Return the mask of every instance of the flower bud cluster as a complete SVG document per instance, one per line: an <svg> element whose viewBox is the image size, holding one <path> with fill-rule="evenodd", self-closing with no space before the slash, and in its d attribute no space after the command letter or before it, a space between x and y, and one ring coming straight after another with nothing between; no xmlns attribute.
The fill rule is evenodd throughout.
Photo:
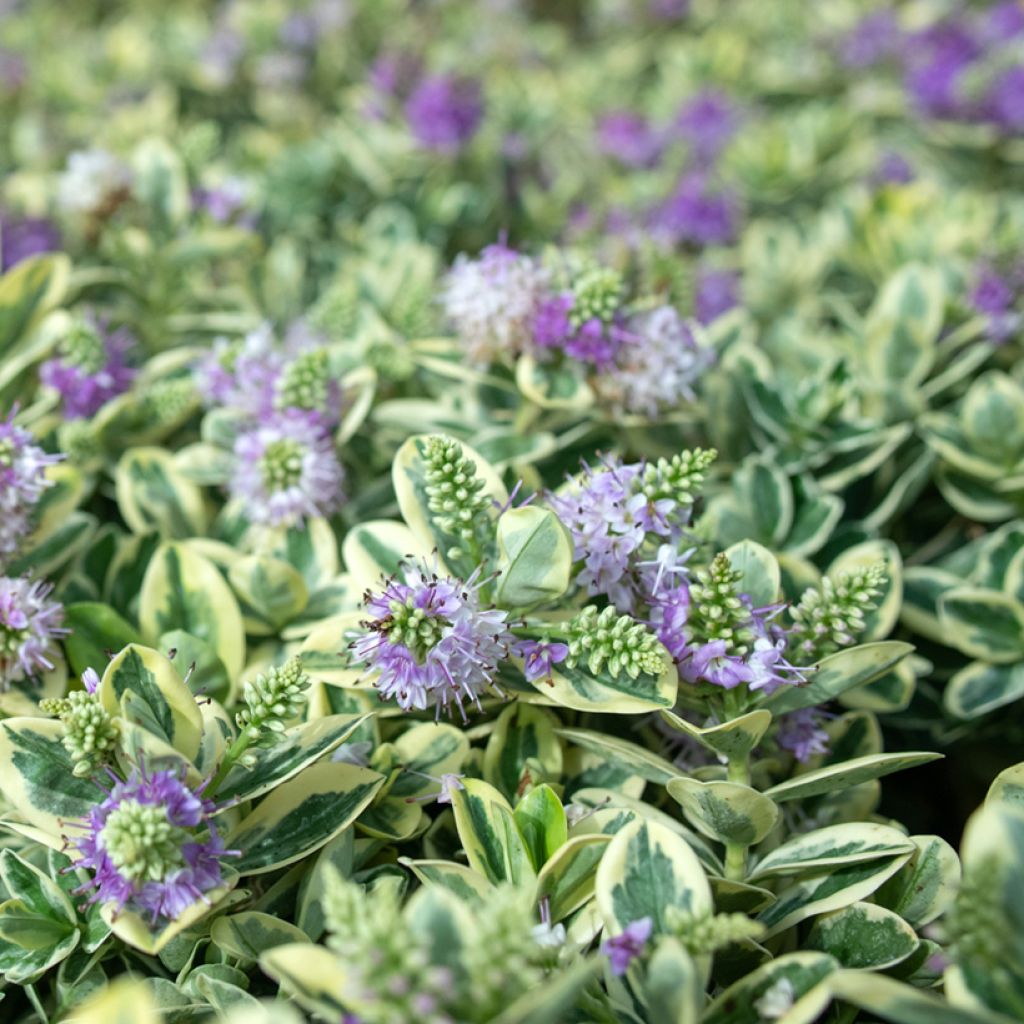
<svg viewBox="0 0 1024 1024"><path fill-rule="evenodd" d="M865 568L840 572L833 577L824 577L819 588L809 588L789 614L795 625L790 640L791 648L806 659L815 660L855 643L865 628L865 614L874 608L886 579L883 567L878 563Z"/></svg>
<svg viewBox="0 0 1024 1024"><path fill-rule="evenodd" d="M253 743L269 738L270 734L283 732L288 722L299 714L304 705L310 678L303 672L300 658L294 657L281 667L274 667L244 685L242 699L246 706L236 716L236 722L240 730L247 731Z"/></svg>
<svg viewBox="0 0 1024 1024"><path fill-rule="evenodd" d="M568 653L566 664L570 669L583 662L595 676L606 669L611 676L617 678L623 673L635 680L640 674L658 676L664 670L665 652L655 635L645 626L626 615L619 615L611 605L600 611L595 606L587 606L569 622L567 629Z"/></svg>

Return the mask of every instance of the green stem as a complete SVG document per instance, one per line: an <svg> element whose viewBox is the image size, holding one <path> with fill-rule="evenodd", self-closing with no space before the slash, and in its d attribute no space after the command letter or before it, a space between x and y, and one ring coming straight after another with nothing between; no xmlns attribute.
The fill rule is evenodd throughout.
<svg viewBox="0 0 1024 1024"><path fill-rule="evenodd" d="M743 881L746 876L747 860L747 845L740 843L726 843L725 877L731 880ZM731 782L746 786L750 785L749 751L741 756L730 758L727 767L727 779Z"/></svg>
<svg viewBox="0 0 1024 1024"><path fill-rule="evenodd" d="M539 407L529 401L524 400L520 405L517 411L513 426L515 433L519 435L526 435L541 411Z"/></svg>
<svg viewBox="0 0 1024 1024"><path fill-rule="evenodd" d="M250 745L252 741L250 730L245 728L241 732L224 756L218 769L204 795L208 799L212 797L234 764Z"/></svg>
<svg viewBox="0 0 1024 1024"><path fill-rule="evenodd" d="M49 1018L44 1009L32 984L26 984L24 987L26 994L42 1024L49 1024Z"/></svg>

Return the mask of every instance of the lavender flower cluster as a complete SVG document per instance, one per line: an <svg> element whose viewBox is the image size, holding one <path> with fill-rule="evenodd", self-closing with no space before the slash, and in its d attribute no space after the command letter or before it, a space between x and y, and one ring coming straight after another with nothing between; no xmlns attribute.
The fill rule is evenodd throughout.
<svg viewBox="0 0 1024 1024"><path fill-rule="evenodd" d="M332 438L342 414L341 387L332 374L326 349L303 323L293 325L280 345L267 325L235 343L222 338L195 368L195 380L208 406L224 410L238 418L238 426L233 448L233 468L228 485L230 496L238 502L249 522L277 527L299 526L309 518L331 515L342 504L344 473Z"/></svg>
<svg viewBox="0 0 1024 1024"><path fill-rule="evenodd" d="M567 256L554 261L538 261L501 242L487 247L477 260L461 256L448 274L442 294L443 309L469 356L476 364L509 360L526 353L545 363L568 363L587 375L599 397L611 408L649 417L693 399L695 383L713 359L710 350L698 342L697 332L671 306L627 301L624 282L616 271L597 265L583 265ZM729 300L720 296L701 311L723 308ZM723 279L715 282L721 291Z"/></svg>

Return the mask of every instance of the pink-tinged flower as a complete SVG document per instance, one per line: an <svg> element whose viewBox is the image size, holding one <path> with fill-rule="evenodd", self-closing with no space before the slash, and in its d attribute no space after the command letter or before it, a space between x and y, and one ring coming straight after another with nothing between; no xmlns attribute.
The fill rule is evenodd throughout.
<svg viewBox="0 0 1024 1024"><path fill-rule="evenodd" d="M545 292L548 275L536 261L501 242L485 248L476 260L460 254L445 279L441 294L441 301L447 318L466 347L469 358L476 363L488 363L504 357L514 357L526 349L532 340L534 319Z"/></svg>
<svg viewBox="0 0 1024 1024"><path fill-rule="evenodd" d="M657 164L664 149L664 140L661 134L653 128L643 116L627 111L615 111L604 115L598 120L597 135L598 148L604 153L631 167L648 168Z"/></svg>
<svg viewBox="0 0 1024 1024"><path fill-rule="evenodd" d="M10 685L54 668L57 640L69 632L62 625L64 611L59 602L49 600L53 585L24 577L14 578L0 575L0 690L7 690Z"/></svg>
<svg viewBox="0 0 1024 1024"><path fill-rule="evenodd" d="M137 342L126 328L110 331L98 317L89 316L72 327L59 344L57 357L44 362L39 369L40 383L59 392L64 414L68 419L89 418L110 400L128 390L135 376L135 371L126 361Z"/></svg>
<svg viewBox="0 0 1024 1024"><path fill-rule="evenodd" d="M423 566L407 565L404 569L405 583L395 578L387 581L381 591L366 594L365 605L371 617L360 624L367 631L351 643L352 657L366 665L368 679L372 677L382 699L395 701L403 710L436 708L439 715L455 706L463 713L463 702L479 705L481 695L488 690L498 692L495 682L500 663L508 658L514 638L507 628L507 612L481 607L479 589L482 583L478 570L466 581L436 575Z"/></svg>
<svg viewBox="0 0 1024 1024"><path fill-rule="evenodd" d="M306 519L332 514L342 502L344 473L329 435L323 432L317 419L303 412L288 410L271 417L265 422L239 435L234 445L235 467L229 485L231 497L240 503L246 516L251 522L276 526L298 526Z"/></svg>
<svg viewBox="0 0 1024 1024"><path fill-rule="evenodd" d="M86 692L92 694L96 693L100 685L101 680L96 670L90 667L85 670L80 677Z"/></svg>
<svg viewBox="0 0 1024 1024"><path fill-rule="evenodd" d="M805 763L814 755L827 753L829 749L830 736L820 725L828 716L816 708L804 708L783 715L777 724L776 741L780 747L791 752L798 761Z"/></svg>
<svg viewBox="0 0 1024 1024"><path fill-rule="evenodd" d="M563 662L568 655L569 649L568 645L558 642L525 640L516 645L515 651L517 655L524 658L524 674L527 681L532 683L540 679L551 679L554 665Z"/></svg>
<svg viewBox="0 0 1024 1024"><path fill-rule="evenodd" d="M613 975L620 976L625 974L633 960L641 956L653 932L653 922L649 915L629 923L621 933L606 940L602 945L601 950L609 959L610 968Z"/></svg>
<svg viewBox="0 0 1024 1024"><path fill-rule="evenodd" d="M594 383L598 393L616 409L653 418L667 409L674 409L695 399L694 386L703 372L713 361L713 351L698 345L691 329L674 308L666 305L630 316L625 322L620 337L625 339L615 350L613 362L600 373Z"/></svg>
<svg viewBox="0 0 1024 1024"><path fill-rule="evenodd" d="M32 434L15 424L13 410L6 420L0 420L0 568L16 553L23 539L31 531L34 508L45 489L52 484L46 475L47 468L62 459L62 454L48 454L34 444Z"/></svg>
<svg viewBox="0 0 1024 1024"><path fill-rule="evenodd" d="M458 151L474 136L481 122L483 111L480 85L476 80L450 75L434 75L423 78L410 95L405 105L405 113L410 129L419 145L428 150L450 154Z"/></svg>
<svg viewBox="0 0 1024 1024"><path fill-rule="evenodd" d="M216 805L188 787L183 778L173 771L146 772L144 768L135 768L126 782L116 779L105 799L88 813L83 834L69 841L76 868L92 872L92 878L76 892L91 893L89 903L114 904L117 914L126 908L149 914L152 921L173 920L198 901L208 901L207 893L223 884L222 859L239 853L225 848L212 819Z"/></svg>

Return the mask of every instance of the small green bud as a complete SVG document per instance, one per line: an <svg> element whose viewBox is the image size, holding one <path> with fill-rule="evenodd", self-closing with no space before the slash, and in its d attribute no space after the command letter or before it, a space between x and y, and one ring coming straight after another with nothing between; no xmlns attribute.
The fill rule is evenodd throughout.
<svg viewBox="0 0 1024 1024"><path fill-rule="evenodd" d="M569 315L570 322L575 329L588 321L596 318L606 323L610 322L621 305L625 289L624 281L621 274L610 268L595 266L586 269L579 274L572 283L574 303Z"/></svg>
<svg viewBox="0 0 1024 1024"><path fill-rule="evenodd" d="M110 813L100 834L100 839L113 864L123 876L136 882L161 881L175 870L185 866L182 848L188 837L187 831L169 822L166 807L153 804L143 804L135 800L126 800Z"/></svg>
<svg viewBox="0 0 1024 1024"><path fill-rule="evenodd" d="M327 350L321 348L300 354L287 366L277 387L277 393L275 397L275 407L279 409L294 408L322 412L326 411L329 403L330 368Z"/></svg>
<svg viewBox="0 0 1024 1024"><path fill-rule="evenodd" d="M655 463L646 463L640 483L641 490L650 501L671 499L682 505L692 505L705 479L705 473L717 456L715 449L698 449L684 451L670 459L660 458Z"/></svg>
<svg viewBox="0 0 1024 1024"><path fill-rule="evenodd" d="M679 939L684 948L693 955L711 954L728 945L760 937L765 931L764 925L740 913L694 915L671 905L666 910L666 922L669 928Z"/></svg>
<svg viewBox="0 0 1024 1024"><path fill-rule="evenodd" d="M737 586L743 574L733 568L725 553L716 556L707 569L699 570L691 587L691 609L689 621L694 635L704 641L725 640L729 654L745 655L753 636L747 624L750 618L749 610L738 595Z"/></svg>
<svg viewBox="0 0 1024 1024"><path fill-rule="evenodd" d="M877 563L866 568L841 572L833 577L825 577L818 588L808 588L790 614L795 626L790 638L791 649L799 652L802 658L815 660L855 643L866 627L865 614L876 607L876 598L881 594L886 578L883 565Z"/></svg>
<svg viewBox="0 0 1024 1024"><path fill-rule="evenodd" d="M118 738L118 726L101 704L96 695L83 691L72 691L66 699L46 701L44 710L60 717L65 730L62 742L73 763L73 774L82 777L92 774L98 766L111 760Z"/></svg>
<svg viewBox="0 0 1024 1024"><path fill-rule="evenodd" d="M281 438L268 444L260 462L260 469L264 485L269 492L276 493L297 485L302 480L304 449L300 442L292 438Z"/></svg>
<svg viewBox="0 0 1024 1024"><path fill-rule="evenodd" d="M281 667L276 667L246 683L243 688L242 699L246 705L235 717L239 730L248 731L254 741L270 739L270 734L283 731L288 721L296 717L304 706L310 679L303 671L300 657L294 657Z"/></svg>

